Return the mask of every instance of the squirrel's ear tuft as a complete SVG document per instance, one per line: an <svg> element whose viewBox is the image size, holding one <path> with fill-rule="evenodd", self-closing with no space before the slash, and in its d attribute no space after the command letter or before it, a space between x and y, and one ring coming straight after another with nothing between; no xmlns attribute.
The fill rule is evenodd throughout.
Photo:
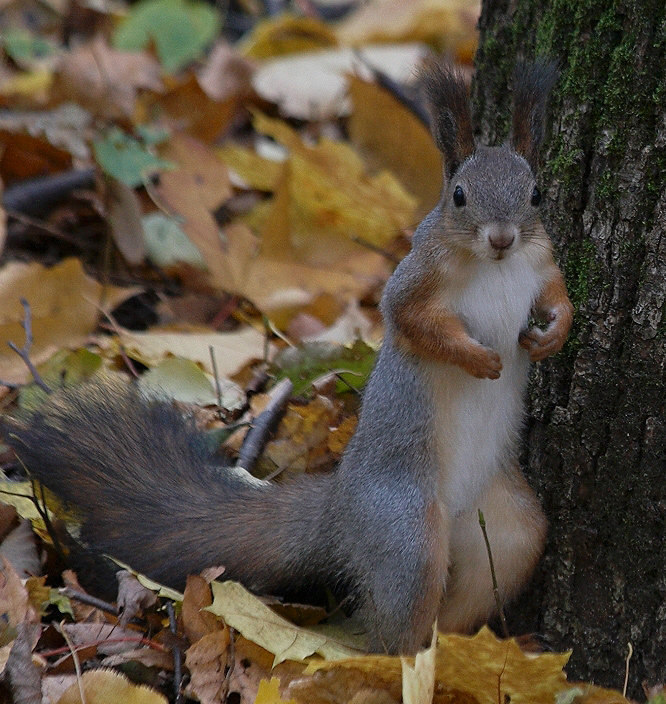
<svg viewBox="0 0 666 704"><path fill-rule="evenodd" d="M547 99L558 77L558 71L555 63L541 59L531 62L519 62L516 67L513 80L514 108L511 140L513 148L529 162L534 171L538 162L539 149L543 140Z"/></svg>
<svg viewBox="0 0 666 704"><path fill-rule="evenodd" d="M425 94L431 119L431 129L438 148L443 152L446 162L446 171L449 178L462 162L476 150L471 122L468 86L463 75L444 62L432 60L425 65L420 76L420 84Z"/></svg>

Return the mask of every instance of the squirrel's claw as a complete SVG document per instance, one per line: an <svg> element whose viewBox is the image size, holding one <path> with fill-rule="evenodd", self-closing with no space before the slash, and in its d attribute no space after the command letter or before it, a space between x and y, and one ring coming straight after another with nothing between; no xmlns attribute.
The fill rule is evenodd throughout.
<svg viewBox="0 0 666 704"><path fill-rule="evenodd" d="M558 352L563 346L567 336L568 331L568 327L563 330L555 318L545 331L534 326L520 335L519 340L520 346L527 350L530 355L530 360L534 362L542 360L549 356Z"/></svg>

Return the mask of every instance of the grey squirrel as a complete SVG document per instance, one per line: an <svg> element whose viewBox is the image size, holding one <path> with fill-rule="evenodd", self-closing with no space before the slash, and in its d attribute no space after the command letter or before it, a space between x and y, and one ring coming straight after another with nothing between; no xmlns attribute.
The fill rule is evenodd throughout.
<svg viewBox="0 0 666 704"><path fill-rule="evenodd" d="M387 282L381 304L386 330L379 356L366 388L358 427L336 471L275 486L216 465L204 435L166 401L148 401L134 388L95 383L67 389L50 400L7 438L31 474L84 513L83 539L96 550L110 554L165 584L183 587L186 576L213 565L224 565L226 575L259 592L280 594L298 584L344 585L368 631L372 651L413 654L427 639L436 616L441 630L468 631L491 617L495 607L488 557L478 522L477 508L485 514L502 599L511 598L529 577L542 551L546 522L539 503L520 472L517 458L529 364L561 349L572 322L572 307L537 210L541 196L535 182L537 155L543 134L546 97L554 81L554 70L546 63L525 64L515 73L512 142L498 147L475 146L466 83L454 70L435 62L422 75L432 119L434 137L444 156L445 179L440 202L414 232L412 250ZM547 323L545 329L527 327L531 313Z"/></svg>

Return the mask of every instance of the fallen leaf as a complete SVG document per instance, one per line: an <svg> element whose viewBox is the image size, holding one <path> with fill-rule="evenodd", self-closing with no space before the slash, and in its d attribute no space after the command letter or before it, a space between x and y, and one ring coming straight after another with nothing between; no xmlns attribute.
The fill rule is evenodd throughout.
<svg viewBox="0 0 666 704"><path fill-rule="evenodd" d="M348 76L356 74L372 81L372 73L367 64L381 71L390 78L401 85L415 82L418 67L428 51L423 44L411 44L364 46L361 51L362 62L355 50L346 47L330 50L315 51L281 57L265 61L252 76L252 86L261 97L277 104L282 114L304 120L321 120L353 114L351 103L348 96ZM383 112L378 108L374 115L378 123L392 122L392 113Z"/></svg>
<svg viewBox="0 0 666 704"><path fill-rule="evenodd" d="M348 78L353 109L349 121L349 137L373 163L393 173L407 189L419 199L418 218L423 217L439 200L442 182L442 158L427 127L418 119L414 113L385 89L373 82L368 82L354 76ZM378 115L390 116L390 119L378 119Z"/></svg>
<svg viewBox="0 0 666 704"><path fill-rule="evenodd" d="M165 329L155 328L150 332L120 331L120 340L130 356L149 367L154 367L168 357L176 356L194 361L208 374L213 374L210 350L212 346L215 355L218 373L221 378L229 377L250 360L264 357L265 335L250 327L244 327L237 331L225 333L205 332L195 329L189 332L175 332Z"/></svg>
<svg viewBox="0 0 666 704"><path fill-rule="evenodd" d="M364 4L336 25L336 35L342 45L360 46L374 42L421 41L437 47L439 51L451 54L461 61L471 63L477 44L476 23L479 16L480 4L479 0L412 0L408 2L401 0L376 0L371 3Z"/></svg>
<svg viewBox="0 0 666 704"><path fill-rule="evenodd" d="M233 581L219 582L215 581L211 584L214 600L208 610L223 618L229 626L239 631L243 636L259 645L275 655L274 666L288 659L302 660L316 652L326 659L336 659L348 657L354 651L338 644L325 637L295 626L276 614L241 585Z"/></svg>
<svg viewBox="0 0 666 704"><path fill-rule="evenodd" d="M204 636L226 628L225 624L213 614L204 610L212 604L212 595L209 583L201 575L188 575L181 610L181 614L183 629L190 643L194 644Z"/></svg>
<svg viewBox="0 0 666 704"><path fill-rule="evenodd" d="M106 669L95 669L83 673L78 681L71 685L58 700L58 704L82 704L80 686L83 690L86 704L116 704L120 702L127 704L168 704L166 697L155 690L143 685L136 685L130 682L126 677L115 671Z"/></svg>
<svg viewBox="0 0 666 704"><path fill-rule="evenodd" d="M142 611L155 605L157 601L155 594L140 583L132 573L125 570L121 570L116 573L116 577L118 581L117 607L120 612L119 624L122 628L127 625L129 621Z"/></svg>
<svg viewBox="0 0 666 704"><path fill-rule="evenodd" d="M170 72L176 72L192 61L198 58L218 34L221 21L220 15L216 8L198 0L139 0L117 28L113 36L113 47L126 51L139 51L154 42L159 59L166 70Z"/></svg>
<svg viewBox="0 0 666 704"><path fill-rule="evenodd" d="M141 207L138 197L133 189L120 181L113 178L107 177L105 181L105 194L106 216L116 245L123 256L128 263L135 266L141 263L146 255L141 214Z"/></svg>
<svg viewBox="0 0 666 704"><path fill-rule="evenodd" d="M10 262L0 269L0 380L22 384L29 376L26 366L16 353L7 348L7 341L13 341L20 348L24 343L24 331L21 325L25 315L19 299L24 297L31 306L34 343L30 355L32 363L37 365L49 358L55 351L65 346L78 347L84 342L87 336L95 330L100 313L96 303L104 300L104 305L111 308L136 293L136 289L124 289L112 286L104 287L86 275L79 259L69 258L50 268L46 268L37 263L26 264L17 262Z"/></svg>
<svg viewBox="0 0 666 704"><path fill-rule="evenodd" d="M435 687L435 668L437 645L437 631L435 622L431 644L427 649L417 653L412 664L408 658L401 657L402 673L403 704L432 704Z"/></svg>
<svg viewBox="0 0 666 704"><path fill-rule="evenodd" d="M42 566L36 540L29 520L24 520L5 537L0 546L0 556L9 562L21 578L25 578L41 574Z"/></svg>
<svg viewBox="0 0 666 704"><path fill-rule="evenodd" d="M349 144L322 138L315 147L306 145L296 131L283 121L256 114L255 129L274 138L289 149L289 155L274 186L275 194L270 206L262 209L263 216L258 224L262 237L262 255L268 258L289 260L289 246L293 247L293 255L304 263L316 266L329 266L346 257L359 254L359 245L351 238L359 236L376 247L383 247L404 229L414 223L416 201L388 171L371 176L359 154ZM239 161L231 165L250 185L258 162L247 158L246 164L254 167L252 171L243 171L243 164ZM261 185L266 185L266 179L261 176Z"/></svg>
<svg viewBox="0 0 666 704"><path fill-rule="evenodd" d="M164 173L156 190L164 206L173 214L182 218L182 228L204 257L209 269L224 257L224 245L220 238L219 226L213 217L212 211L231 196L231 187L227 168L205 144L183 133L178 133L171 138L162 151L162 156L178 165L175 170Z"/></svg>
<svg viewBox="0 0 666 704"><path fill-rule="evenodd" d="M268 681L262 679L259 684L257 696L255 700L255 704L296 704L295 700L291 699L287 700L282 699L279 692L280 684L279 678L273 677Z"/></svg>
<svg viewBox="0 0 666 704"><path fill-rule="evenodd" d="M101 34L90 42L76 46L62 57L54 89L59 95L60 99L71 100L98 117L110 118L131 117L134 113L138 91L143 88L158 92L163 89L158 62L146 52L136 51L119 51L110 47Z"/></svg>
<svg viewBox="0 0 666 704"><path fill-rule="evenodd" d="M262 59L280 55L311 50L326 47L335 46L337 42L334 31L323 21L310 17L299 17L284 13L279 16L258 22L253 29L240 45L239 49L247 58Z"/></svg>
<svg viewBox="0 0 666 704"><path fill-rule="evenodd" d="M189 690L202 704L222 704L226 701L225 670L227 666L229 655L230 635L228 629L214 631L202 637L185 652L185 663L191 674Z"/></svg>
<svg viewBox="0 0 666 704"><path fill-rule="evenodd" d="M2 568L0 572L0 612L3 616L4 621L11 627L16 627L23 622L34 623L40 622L36 609L31 604L28 591L22 582L17 572L3 555L0 559L2 563Z"/></svg>
<svg viewBox="0 0 666 704"><path fill-rule="evenodd" d="M255 63L240 55L227 41L219 40L211 51L205 64L197 72L197 79L205 94L212 100L219 102L226 100L231 97L248 95L250 87L250 78L255 69Z"/></svg>

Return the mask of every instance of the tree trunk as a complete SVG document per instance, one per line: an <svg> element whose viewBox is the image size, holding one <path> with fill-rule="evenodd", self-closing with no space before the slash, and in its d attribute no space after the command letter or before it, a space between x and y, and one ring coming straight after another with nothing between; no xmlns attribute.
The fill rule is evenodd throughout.
<svg viewBox="0 0 666 704"><path fill-rule="evenodd" d="M544 222L554 242L576 312L571 336L563 352L537 367L533 374L523 462L528 478L541 496L550 522L548 549L531 587L510 613L516 630L534 629L548 636L558 649L573 648L569 676L621 688L629 641L635 650L630 665L630 695L639 696L642 682L666 682L666 93L666 2L657 0L484 0L474 97L483 139L490 144L507 138L510 95L507 89L517 57L547 56L559 61L561 76L551 101L540 181L547 193L543 209Z"/></svg>

